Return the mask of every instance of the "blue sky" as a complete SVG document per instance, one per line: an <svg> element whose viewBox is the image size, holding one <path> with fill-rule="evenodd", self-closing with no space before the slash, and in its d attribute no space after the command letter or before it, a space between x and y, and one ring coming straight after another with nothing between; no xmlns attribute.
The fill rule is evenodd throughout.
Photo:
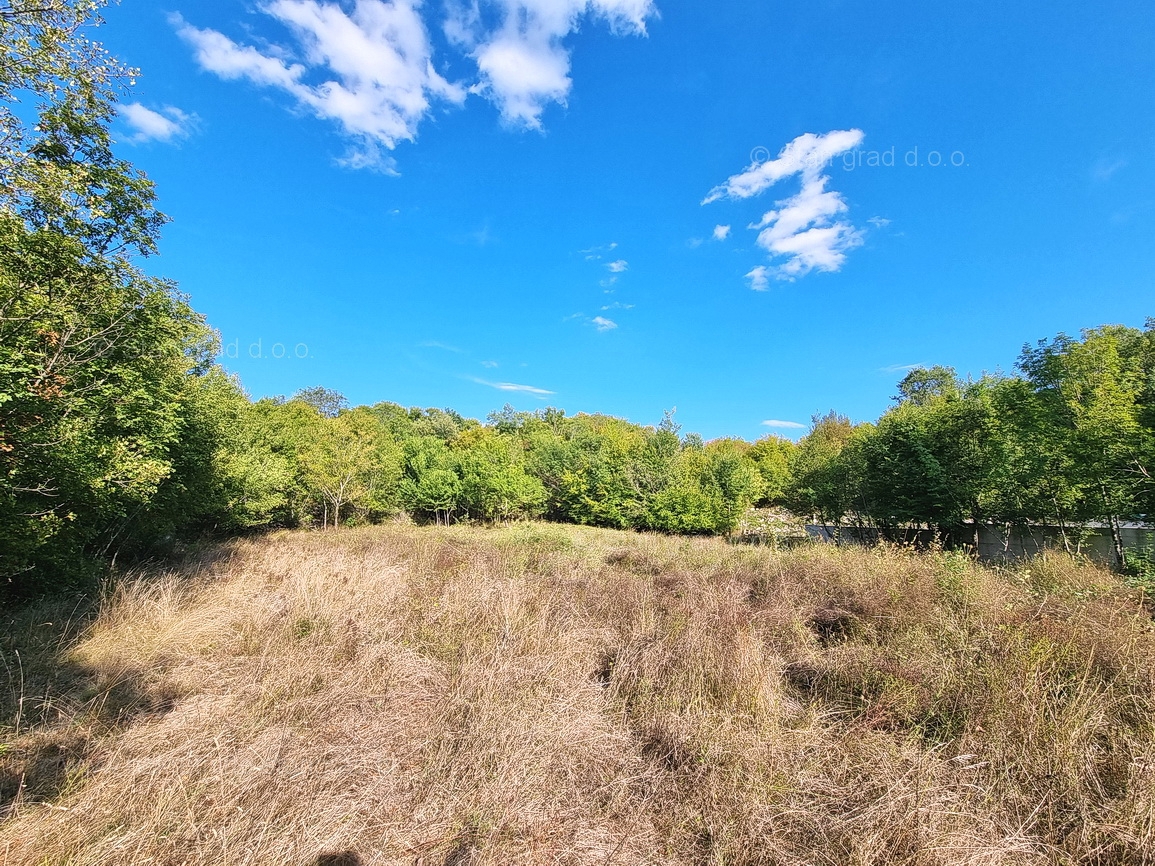
<svg viewBox="0 0 1155 866"><path fill-rule="evenodd" d="M156 180L162 207L173 219L148 270L175 280L222 335L225 362L255 398L323 383L357 402L449 407L476 418L504 405L604 412L654 424L673 406L684 430L715 436L796 435L813 414L835 409L861 421L879 416L909 365L947 363L965 374L1012 367L1023 343L1112 321L1139 327L1155 308L1155 8L1149 2L927 4L922 2L692 3L681 0L539 0L387 2L125 0L109 10L99 38L142 73L115 126L121 152Z"/></svg>

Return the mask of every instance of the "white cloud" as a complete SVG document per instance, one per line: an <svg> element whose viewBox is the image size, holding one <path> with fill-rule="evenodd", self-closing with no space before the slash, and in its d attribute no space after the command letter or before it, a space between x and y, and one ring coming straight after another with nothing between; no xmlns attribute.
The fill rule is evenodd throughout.
<svg viewBox="0 0 1155 866"><path fill-rule="evenodd" d="M923 369L929 366L925 363L917 363L913 364L897 364L888 366L881 368L881 372L892 374L901 372L908 373L917 369Z"/></svg>
<svg viewBox="0 0 1155 866"><path fill-rule="evenodd" d="M772 419L761 422L763 426L780 429L806 429L806 425L801 423L790 421Z"/></svg>
<svg viewBox="0 0 1155 866"><path fill-rule="evenodd" d="M503 382L492 382L478 378L472 378L471 382L507 392L527 393L536 396L549 396L555 394L556 392L528 385Z"/></svg>
<svg viewBox="0 0 1155 866"><path fill-rule="evenodd" d="M824 171L834 157L858 146L863 139L862 130L853 129L818 135L807 133L788 143L775 159L754 164L713 189L701 203L708 204L722 199L741 200L757 196L781 180L796 175L801 175L801 191L792 197L776 202L776 207L748 228L759 232L757 243L779 262L772 270L761 265L748 274L754 290L765 290L771 275L779 279L793 280L815 270L834 272L842 268L847 251L862 243L862 233L847 221L839 218L848 208L840 193L825 189L831 178Z"/></svg>
<svg viewBox="0 0 1155 866"><path fill-rule="evenodd" d="M731 235L731 225L716 225L713 231L713 239L719 241L724 241Z"/></svg>
<svg viewBox="0 0 1155 866"><path fill-rule="evenodd" d="M484 95L496 105L506 123L530 129L541 129L541 113L549 103L565 104L572 85L570 74L570 54L564 43L565 38L578 29L582 16L598 17L608 22L612 31L645 35L646 20L658 14L652 0L485 0L452 0L444 28L447 38L470 53L477 65L481 82L471 90ZM498 10L496 23L485 12L494 7Z"/></svg>
<svg viewBox="0 0 1155 866"><path fill-rule="evenodd" d="M480 362L482 366L488 369L494 369L500 366L498 362L490 360Z"/></svg>
<svg viewBox="0 0 1155 866"><path fill-rule="evenodd" d="M619 302L614 302L614 303L602 306L600 311L608 311L617 309L626 310L633 309L635 305L633 304L627 304Z"/></svg>
<svg viewBox="0 0 1155 866"><path fill-rule="evenodd" d="M619 259L606 265L606 267L611 273L618 274L622 273L628 270L629 266L627 261Z"/></svg>
<svg viewBox="0 0 1155 866"><path fill-rule="evenodd" d="M279 87L297 95L297 89L306 90L299 82L306 70L301 64L287 64L283 59L264 55L250 46L240 46L219 32L199 29L188 24L178 12L169 17L170 24L177 30L178 35L194 48L194 56L201 67L229 80L246 78L260 85Z"/></svg>
<svg viewBox="0 0 1155 866"><path fill-rule="evenodd" d="M658 14L653 0L451 0L431 5L430 18L444 10L442 26L452 45L469 56L476 65L478 79L472 84L450 82L436 71L421 0L270 0L256 8L285 26L295 38L292 45L267 44L261 48L239 44L218 31L194 27L177 14L169 19L179 34L192 48L201 67L226 79L243 79L288 93L299 106L322 118L338 122L355 145L341 162L348 167L393 170L394 162L388 155L400 142L415 140L418 127L437 101L460 106L470 93L482 95L497 105L505 122L524 128L541 129L541 113L551 103L565 104L572 86L567 39L585 19L603 19L614 33L646 34L646 21Z"/></svg>
<svg viewBox="0 0 1155 866"><path fill-rule="evenodd" d="M886 218L876 216L866 220L877 229L885 228L890 225L892 221Z"/></svg>
<svg viewBox="0 0 1155 866"><path fill-rule="evenodd" d="M571 85L568 53L551 39L532 32L528 33L514 31L503 33L479 49L475 56L478 68L491 96L506 121L533 129L541 129L540 115L548 102L565 103Z"/></svg>
<svg viewBox="0 0 1155 866"><path fill-rule="evenodd" d="M139 103L131 103L120 107L119 114L134 132L129 141L135 142L158 141L167 142L187 136L195 122L195 118L172 106L165 106L159 112L148 108Z"/></svg>
<svg viewBox="0 0 1155 866"><path fill-rule="evenodd" d="M419 347L424 348L433 348L459 354L464 354L463 350L455 346L436 341L429 340L431 341L424 341L419 344Z"/></svg>
<svg viewBox="0 0 1155 866"><path fill-rule="evenodd" d="M581 321L582 323L594 326L599 332L603 332L619 328L617 323L605 317L601 316L590 317L583 313L579 312L566 317L563 321ZM609 307L603 307L603 311L611 308Z"/></svg>
<svg viewBox="0 0 1155 866"><path fill-rule="evenodd" d="M1127 225L1138 216L1151 208L1151 201L1137 203L1125 208L1117 210L1112 212L1109 219L1112 225Z"/></svg>
<svg viewBox="0 0 1155 866"><path fill-rule="evenodd" d="M317 0L275 0L259 8L291 30L305 62L287 62L285 48L270 48L266 54L250 46L239 45L219 32L193 27L177 14L171 19L179 35L192 46L199 65L225 79L246 79L256 84L282 90L320 118L337 121L355 145L341 162L352 168L375 168L392 171L393 161L382 152L416 137L418 124L430 112L432 99L460 105L465 99L466 89L443 78L434 68L427 31L419 13L421 0L355 0L349 13L337 4ZM318 84L306 80L320 77Z"/></svg>
<svg viewBox="0 0 1155 866"><path fill-rule="evenodd" d="M770 268L761 265L756 267L746 274L746 278L750 280L750 288L755 291L763 292L769 288Z"/></svg>
<svg viewBox="0 0 1155 866"><path fill-rule="evenodd" d="M499 240L491 231L488 222L476 231L469 233L468 237L470 241L478 246L483 248Z"/></svg>
<svg viewBox="0 0 1155 866"><path fill-rule="evenodd" d="M1128 165L1127 160L1122 158L1105 156L1098 159L1092 167L1091 174L1093 179L1101 183L1107 182L1119 171Z"/></svg>
<svg viewBox="0 0 1155 866"><path fill-rule="evenodd" d="M725 183L715 187L704 200L703 205L723 198L745 199L758 195L779 181L796 174L819 176L833 158L856 147L862 142L864 135L861 130L834 131L823 135L808 133L800 135L783 148L776 159L753 164L743 172L729 178Z"/></svg>
<svg viewBox="0 0 1155 866"><path fill-rule="evenodd" d="M579 250L579 253L585 256L585 260L590 261L602 259L602 254L614 251L620 245L616 242L612 242L607 245L594 247L587 249Z"/></svg>

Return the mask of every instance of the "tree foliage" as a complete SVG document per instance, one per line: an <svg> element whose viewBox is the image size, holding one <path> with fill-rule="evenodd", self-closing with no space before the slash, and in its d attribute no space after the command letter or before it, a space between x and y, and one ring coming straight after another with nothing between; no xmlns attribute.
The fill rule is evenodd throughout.
<svg viewBox="0 0 1155 866"><path fill-rule="evenodd" d="M99 567L102 557L153 553L199 533L300 526L333 527L405 513L420 521L498 521L540 516L579 524L683 533L729 533L752 504L783 506L834 527L852 523L895 536L928 528L950 541L975 543L980 523L1083 525L1096 521L1110 525L1122 565L1121 520L1152 520L1155 505L1155 320L1141 330L1110 325L1024 347L1016 374L962 381L949 366L913 370L900 381L894 405L875 423L857 424L834 412L817 417L799 444L772 435L752 443L682 434L671 410L655 427L551 408L527 414L507 405L482 423L451 410L382 404L352 408L341 394L320 386L303 389L292 398L252 401L215 361L218 340L174 285L142 269L165 221L148 178L114 154L109 130L117 99L133 75L87 35L98 23L102 0L0 2L0 592L19 594L68 585Z"/></svg>
<svg viewBox="0 0 1155 866"><path fill-rule="evenodd" d="M113 154L108 125L115 112L115 96L131 74L84 34L102 4L77 0L45 0L0 8L0 331L0 580L6 591L20 592L79 573L95 552L141 550L168 539L174 527L194 524L214 510L212 395L228 385L211 376L215 337L170 283L145 275L136 260L154 251L164 217L155 207L152 182Z"/></svg>
<svg viewBox="0 0 1155 866"><path fill-rule="evenodd" d="M1063 334L1022 349L1018 376L990 376L964 383L947 367L911 372L900 384L896 404L874 424L855 425L833 414L817 420L795 451L784 501L799 512L833 524L848 520L877 528L884 535L900 536L911 528L931 528L947 541L977 543L977 526L987 522L1021 527L1044 523L1058 527L1063 538L1092 522L1111 531L1117 563L1127 565L1121 527L1122 521L1152 522L1152 456L1155 450L1155 322L1149 319L1144 330L1109 325L1084 331L1078 339Z"/></svg>

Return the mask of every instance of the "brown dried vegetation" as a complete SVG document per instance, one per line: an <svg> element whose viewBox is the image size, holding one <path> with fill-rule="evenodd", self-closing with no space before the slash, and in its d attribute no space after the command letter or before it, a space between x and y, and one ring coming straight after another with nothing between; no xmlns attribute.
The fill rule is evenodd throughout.
<svg viewBox="0 0 1155 866"><path fill-rule="evenodd" d="M10 687L1 697L0 860L7 864L682 864L1155 864L1155 641L1150 614L1108 573L1055 558L996 572L955 557L880 550L803 549L782 553L724 543L525 523L497 529L380 527L331 533L288 533L227 545L181 571L122 580L91 617L41 607L12 615L2 642Z"/></svg>

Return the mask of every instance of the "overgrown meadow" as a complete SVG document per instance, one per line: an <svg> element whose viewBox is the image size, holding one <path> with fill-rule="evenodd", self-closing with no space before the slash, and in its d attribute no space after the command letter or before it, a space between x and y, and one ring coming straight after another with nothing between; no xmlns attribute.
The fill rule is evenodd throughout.
<svg viewBox="0 0 1155 866"><path fill-rule="evenodd" d="M2 649L12 685L3 693L0 850L8 864L266 863L979 864L1139 864L1155 862L1155 634L1149 609L1111 573L1063 557L992 571L960 555L817 547L782 552L724 542L522 522L497 528L383 526L332 532L294 532L207 548L175 571L147 570L111 585L93 612L60 599L6 618Z"/></svg>
<svg viewBox="0 0 1155 866"><path fill-rule="evenodd" d="M151 864L720 864L1094 864L1155 864L1155 649L1150 604L1124 580L1153 586L1152 554L1123 547L1123 523L1149 524L1155 511L1155 319L1141 329L1107 325L1025 346L1013 374L966 377L945 366L911 370L877 423L819 414L802 439L703 440L668 414L643 425L607 415L501 409L481 422L448 409L350 404L325 386L254 400L218 361L219 337L175 285L144 268L165 223L152 181L120 156L110 131L136 74L90 38L105 0L0 3L0 725L0 860L12 866ZM752 505L789 509L791 520L867 528L891 542L913 528L933 537L933 552L805 546L791 552L728 543ZM1064 539L1101 524L1114 539L1112 571L1057 555L992 570L969 557L980 525L1057 527Z"/></svg>

